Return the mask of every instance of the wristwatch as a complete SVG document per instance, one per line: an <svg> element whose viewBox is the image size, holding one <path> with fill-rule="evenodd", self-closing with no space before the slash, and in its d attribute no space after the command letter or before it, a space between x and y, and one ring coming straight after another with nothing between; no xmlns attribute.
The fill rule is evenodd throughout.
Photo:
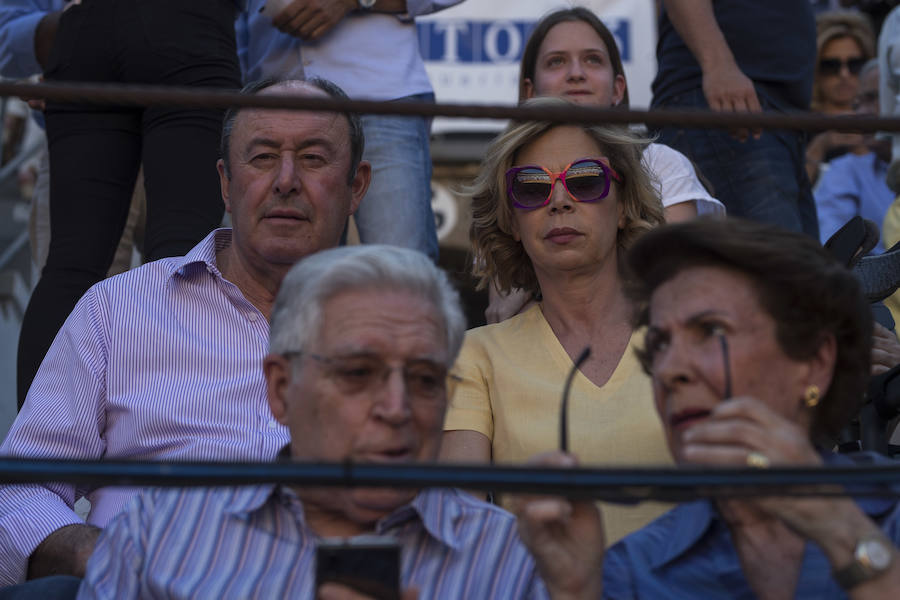
<svg viewBox="0 0 900 600"><path fill-rule="evenodd" d="M881 536L862 538L857 544L854 551L854 561L846 567L833 571L833 576L836 582L845 590L849 590L862 583L872 579L882 574L890 567L892 559L892 548Z"/></svg>
<svg viewBox="0 0 900 600"><path fill-rule="evenodd" d="M371 10L374 6L377 0L358 0L358 3L361 10Z"/></svg>

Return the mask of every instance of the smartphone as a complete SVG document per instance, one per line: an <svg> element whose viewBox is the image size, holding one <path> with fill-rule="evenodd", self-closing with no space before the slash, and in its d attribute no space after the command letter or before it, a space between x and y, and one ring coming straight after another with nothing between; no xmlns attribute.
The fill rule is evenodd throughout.
<svg viewBox="0 0 900 600"><path fill-rule="evenodd" d="M399 600L401 595L400 586L400 545L398 540L390 536L369 535L346 539L324 539L318 544L316 554L316 589L325 582L339 583L378 600Z"/></svg>

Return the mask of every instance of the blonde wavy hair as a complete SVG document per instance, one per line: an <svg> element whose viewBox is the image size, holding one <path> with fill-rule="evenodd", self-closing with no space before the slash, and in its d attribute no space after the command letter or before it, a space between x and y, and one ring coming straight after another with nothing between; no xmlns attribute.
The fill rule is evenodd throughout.
<svg viewBox="0 0 900 600"><path fill-rule="evenodd" d="M518 151L560 124L531 122L512 122L489 146L481 171L472 184L462 191L471 201L473 218L470 234L474 256L473 273L479 280L478 289L482 289L494 279L502 293L516 287L533 294L541 290L532 264L521 243L513 238L513 208L507 196L505 172L513 166ZM578 126L596 142L602 154L623 179L611 184L616 186L618 199L624 208L625 225L617 234L617 254L621 262L625 250L643 233L664 222L663 209L658 192L641 162L642 152L650 140L632 134L628 129L620 126L583 124ZM569 102L556 98L532 98L522 106L539 107L571 106Z"/></svg>

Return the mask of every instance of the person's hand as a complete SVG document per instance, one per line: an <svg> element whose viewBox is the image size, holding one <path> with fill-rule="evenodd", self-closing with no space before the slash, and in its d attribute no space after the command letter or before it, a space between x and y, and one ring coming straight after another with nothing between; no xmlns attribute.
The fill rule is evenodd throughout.
<svg viewBox="0 0 900 600"><path fill-rule="evenodd" d="M688 463L732 467L747 465L747 454L754 452L764 455L771 465L785 465L800 466L821 464L821 459L809 441L808 435L801 426L777 413L765 403L753 397L736 397L719 403L707 418L700 421L683 433L682 457ZM803 401L797 398L798 405Z"/></svg>
<svg viewBox="0 0 900 600"><path fill-rule="evenodd" d="M20 96L17 98L27 103L30 109L41 111L45 110L45 100L42 98L33 98L25 96ZM45 80L42 75L35 78L30 78L26 83L41 83Z"/></svg>
<svg viewBox="0 0 900 600"><path fill-rule="evenodd" d="M70 524L62 527L49 534L33 551L28 561L27 579L34 579L47 576L64 574L79 577L84 577L87 563L94 549L101 530L93 525L81 524Z"/></svg>
<svg viewBox="0 0 900 600"><path fill-rule="evenodd" d="M889 370L900 363L900 342L895 334L880 324L874 323L872 352L871 359L871 375L877 375L883 373Z"/></svg>
<svg viewBox="0 0 900 600"><path fill-rule="evenodd" d="M512 289L508 294L504 294L498 290L494 281L489 284L489 304L485 312L486 320L488 324L499 323L513 316L522 312L534 303L531 295L520 289Z"/></svg>
<svg viewBox="0 0 900 600"><path fill-rule="evenodd" d="M535 559L539 571L550 594L554 599L565 598L600 598L603 557L605 553L605 540L600 513L592 501L571 501L561 497L516 495L510 497L510 508L517 517L520 536ZM528 462L534 466L551 466L567 468L577 466L577 460L571 455L556 451L535 456Z"/></svg>
<svg viewBox="0 0 900 600"><path fill-rule="evenodd" d="M747 397L739 397L721 403L712 412L709 418L698 423L685 432L682 453L686 461L697 464L736 467L749 465L751 455L761 456L771 466L822 466L822 460L809 441L807 433L802 427L777 413L758 399ZM747 503L780 520L805 538L817 539L816 529L826 525L828 511L833 509L834 498L755 497L740 502Z"/></svg>
<svg viewBox="0 0 900 600"><path fill-rule="evenodd" d="M317 600L371 600L371 597L364 594L344 585L329 582L323 584L318 588L316 596ZM417 600L419 595L416 587L402 591L401 600Z"/></svg>
<svg viewBox="0 0 900 600"><path fill-rule="evenodd" d="M273 18L273 25L282 32L306 40L315 40L323 36L335 26L350 12L358 7L356 0L294 0Z"/></svg>
<svg viewBox="0 0 900 600"><path fill-rule="evenodd" d="M716 112L755 113L763 111L752 82L733 62L732 64L704 72L702 83L703 91L710 108ZM746 128L739 128L733 134L741 141L745 141L750 133ZM753 129L752 134L755 139L759 139L761 135L761 129Z"/></svg>
<svg viewBox="0 0 900 600"><path fill-rule="evenodd" d="M684 433L683 455L692 463L727 466L749 465L748 457L754 452L764 459L753 461L762 468L768 463L781 466L822 466L822 459L813 448L804 429L754 398L742 397L723 402L715 408L709 418L698 423ZM854 559L853 552L856 540L873 535L883 535L878 526L865 515L851 498L826 496L795 497L762 496L750 498L720 501L720 508L732 508L739 504L752 508L779 521L800 537L819 546L826 555L833 569L844 568ZM853 590L858 593L865 587L866 593L857 597L878 598L894 598L900 582L900 563L895 551L894 563L888 572ZM844 490L822 485L817 491L832 493Z"/></svg>

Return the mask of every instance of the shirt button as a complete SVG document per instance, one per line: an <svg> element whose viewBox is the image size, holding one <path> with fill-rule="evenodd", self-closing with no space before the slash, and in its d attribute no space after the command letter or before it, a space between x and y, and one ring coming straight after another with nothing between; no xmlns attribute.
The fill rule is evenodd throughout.
<svg viewBox="0 0 900 600"><path fill-rule="evenodd" d="M268 427L272 429L277 428L278 424L278 422L274 420L270 420L267 425L268 425Z"/></svg>
<svg viewBox="0 0 900 600"><path fill-rule="evenodd" d="M249 321L254 322L258 319L258 317L257 313L253 312L252 312L247 315L247 317Z"/></svg>

